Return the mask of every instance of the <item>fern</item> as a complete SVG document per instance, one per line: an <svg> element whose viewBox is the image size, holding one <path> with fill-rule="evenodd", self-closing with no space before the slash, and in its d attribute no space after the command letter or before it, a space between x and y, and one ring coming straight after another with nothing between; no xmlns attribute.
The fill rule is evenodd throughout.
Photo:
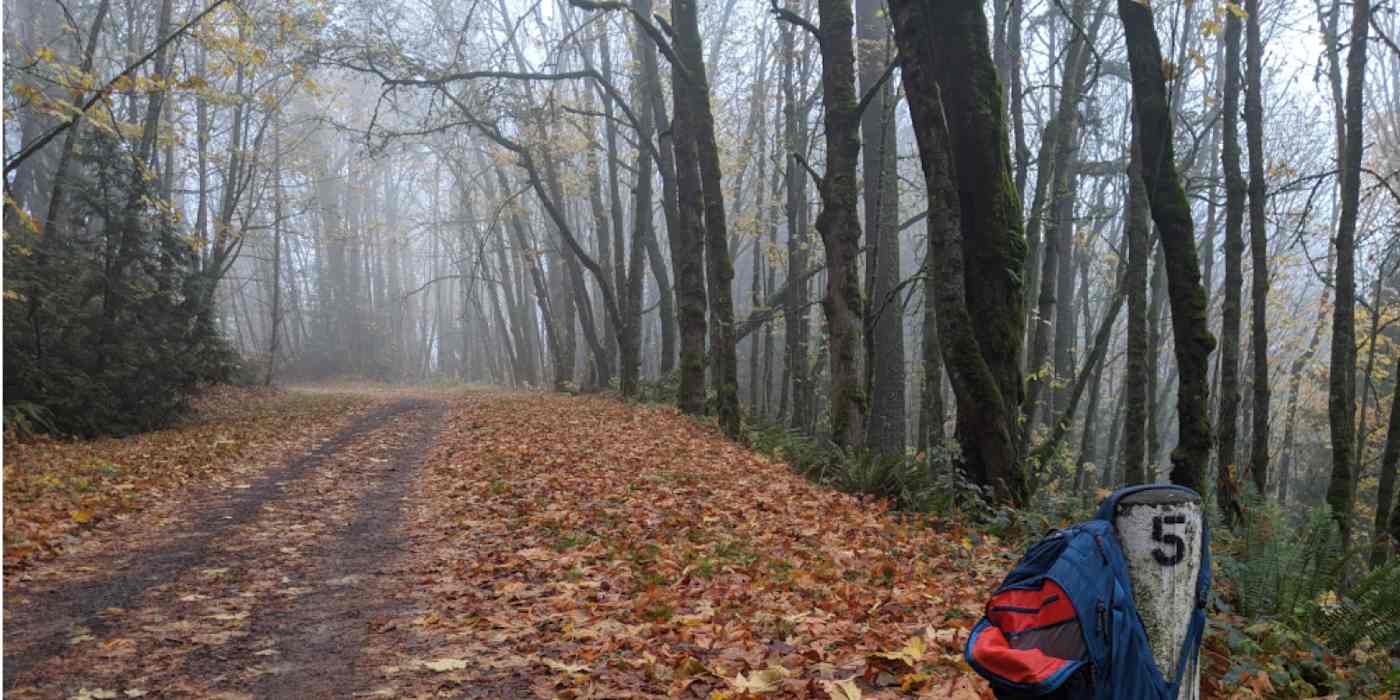
<svg viewBox="0 0 1400 700"><path fill-rule="evenodd" d="M1290 527L1284 514L1276 504L1251 495L1246 497L1245 510L1248 516L1233 536L1225 530L1222 540L1226 556L1222 563L1222 576L1234 582L1241 614L1248 616L1296 616L1300 611L1299 606L1317 597L1332 587L1340 567L1340 544L1336 539L1326 509L1311 512L1301 528Z"/></svg>
<svg viewBox="0 0 1400 700"><path fill-rule="evenodd" d="M1394 653L1400 650L1400 561L1392 560L1357 580L1346 595L1334 598L1330 597L1312 603L1311 628L1336 653L1348 653L1362 641L1366 639Z"/></svg>
<svg viewBox="0 0 1400 700"><path fill-rule="evenodd" d="M28 401L18 401L5 405L3 409L3 419L6 435L12 434L20 438L26 438L45 433L56 434L60 432L55 425L52 411L40 404Z"/></svg>

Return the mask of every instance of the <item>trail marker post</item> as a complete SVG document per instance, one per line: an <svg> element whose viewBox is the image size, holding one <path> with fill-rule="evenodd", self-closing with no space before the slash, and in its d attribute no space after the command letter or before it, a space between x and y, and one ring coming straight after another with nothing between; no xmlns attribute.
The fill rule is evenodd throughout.
<svg viewBox="0 0 1400 700"><path fill-rule="evenodd" d="M1177 667L1181 650L1196 603L1198 576L1201 568L1203 535L1202 505L1199 497L1181 489L1144 489L1128 495L1118 502L1114 517L1132 581L1135 604L1141 616L1158 670L1170 681ZM1198 700L1200 693L1199 651L1195 658L1188 660L1177 700Z"/></svg>

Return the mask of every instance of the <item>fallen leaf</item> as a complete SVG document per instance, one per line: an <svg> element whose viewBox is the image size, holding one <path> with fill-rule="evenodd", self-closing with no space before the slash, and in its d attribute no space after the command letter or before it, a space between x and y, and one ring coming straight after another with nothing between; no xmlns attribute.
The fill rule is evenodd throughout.
<svg viewBox="0 0 1400 700"><path fill-rule="evenodd" d="M79 689L75 695L70 696L70 700L114 700L119 697L116 691L105 689L89 689L84 687Z"/></svg>
<svg viewBox="0 0 1400 700"><path fill-rule="evenodd" d="M577 674L589 672L590 666L586 664L570 664L551 659L542 659L543 664L548 667L568 674Z"/></svg>
<svg viewBox="0 0 1400 700"><path fill-rule="evenodd" d="M781 666L771 666L765 669L751 672L747 675L739 673L730 683L733 688L741 692L757 694L775 692L779 690L781 681L792 674Z"/></svg>
<svg viewBox="0 0 1400 700"><path fill-rule="evenodd" d="M863 700L863 694L860 688L856 684L853 678L836 681L822 681L822 685L832 700Z"/></svg>
<svg viewBox="0 0 1400 700"><path fill-rule="evenodd" d="M421 667L425 668L432 671L441 673L456 670L462 670L466 668L467 662L462 659L445 658L427 662L420 662Z"/></svg>

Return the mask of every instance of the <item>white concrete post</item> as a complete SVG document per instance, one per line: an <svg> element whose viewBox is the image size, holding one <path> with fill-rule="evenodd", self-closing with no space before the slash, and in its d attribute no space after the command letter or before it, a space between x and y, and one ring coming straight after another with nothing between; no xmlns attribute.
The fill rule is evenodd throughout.
<svg viewBox="0 0 1400 700"><path fill-rule="evenodd" d="M1196 587L1202 559L1202 506L1199 498L1178 490L1165 488L1137 491L1119 501L1114 517L1132 579L1136 606L1142 618L1157 666L1167 680L1171 681L1196 601ZM1196 659L1189 659L1177 700L1198 700L1200 692L1199 653Z"/></svg>

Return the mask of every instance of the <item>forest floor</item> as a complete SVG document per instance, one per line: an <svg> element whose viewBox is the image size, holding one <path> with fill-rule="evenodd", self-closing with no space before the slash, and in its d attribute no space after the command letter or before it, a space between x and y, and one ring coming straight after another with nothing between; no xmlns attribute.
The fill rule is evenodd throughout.
<svg viewBox="0 0 1400 700"><path fill-rule="evenodd" d="M902 517L875 503L814 486L781 463L751 453L670 408L542 394L341 387L281 392L225 392L205 401L195 419L175 429L119 440L6 444L4 694L18 698L227 697L659 697L992 697L962 660L961 647L988 594L1016 556L998 543L937 519Z"/></svg>

